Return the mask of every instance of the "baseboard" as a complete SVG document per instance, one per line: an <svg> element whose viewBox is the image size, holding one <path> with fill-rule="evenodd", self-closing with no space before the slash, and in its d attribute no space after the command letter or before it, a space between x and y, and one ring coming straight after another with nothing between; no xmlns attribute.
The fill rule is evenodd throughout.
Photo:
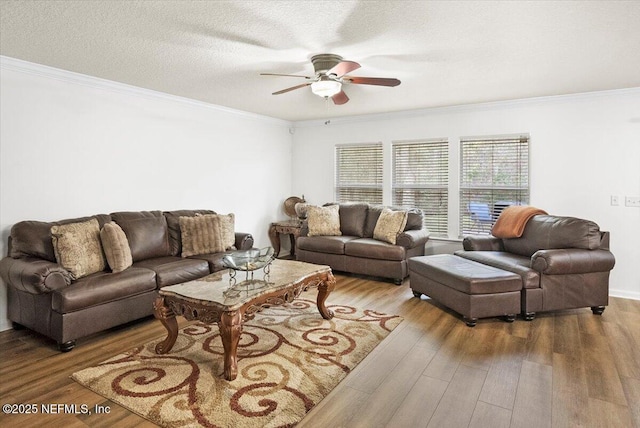
<svg viewBox="0 0 640 428"><path fill-rule="evenodd" d="M609 289L609 296L636 300L640 300L640 292L621 290Z"/></svg>
<svg viewBox="0 0 640 428"><path fill-rule="evenodd" d="M12 324L10 320L6 319L7 320L0 320L0 331L5 331L13 328Z"/></svg>

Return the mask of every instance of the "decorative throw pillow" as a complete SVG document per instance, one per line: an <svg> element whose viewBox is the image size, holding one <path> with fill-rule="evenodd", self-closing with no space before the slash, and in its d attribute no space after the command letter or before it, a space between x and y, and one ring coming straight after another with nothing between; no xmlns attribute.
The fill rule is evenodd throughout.
<svg viewBox="0 0 640 428"><path fill-rule="evenodd" d="M308 236L341 236L339 210L339 205L332 205L327 207L309 206L307 212L308 232Z"/></svg>
<svg viewBox="0 0 640 428"><path fill-rule="evenodd" d="M212 214L189 217L179 217L182 246L182 257L186 257L203 254L218 253L233 248L235 242L234 219L234 214L222 215Z"/></svg>
<svg viewBox="0 0 640 428"><path fill-rule="evenodd" d="M102 271L106 268L106 263L100 239L100 230L98 221L95 218L85 222L51 226L52 242L57 263L59 264L71 273L75 280L90 274Z"/></svg>
<svg viewBox="0 0 640 428"><path fill-rule="evenodd" d="M225 250L235 249L235 216L232 212L226 215L222 215L218 214L220 222L220 226L222 233L222 241L225 247Z"/></svg>
<svg viewBox="0 0 640 428"><path fill-rule="evenodd" d="M376 224L372 238L395 245L397 236L399 233L403 232L407 222L407 211L393 211L385 207L381 212Z"/></svg>
<svg viewBox="0 0 640 428"><path fill-rule="evenodd" d="M125 233L119 225L113 221L104 224L104 225L100 232L100 236L105 255L109 266L114 273L123 271L132 265L133 262L128 240Z"/></svg>

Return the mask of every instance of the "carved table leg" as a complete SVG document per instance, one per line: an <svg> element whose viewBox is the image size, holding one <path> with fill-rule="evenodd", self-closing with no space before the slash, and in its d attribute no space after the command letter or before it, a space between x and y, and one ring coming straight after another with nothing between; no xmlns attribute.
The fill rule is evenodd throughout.
<svg viewBox="0 0 640 428"><path fill-rule="evenodd" d="M328 275L326 280L321 283L318 287L317 304L318 309L323 318L328 320L334 317L333 312L327 309L325 305L325 302L328 296L335 287L336 281L331 271Z"/></svg>
<svg viewBox="0 0 640 428"><path fill-rule="evenodd" d="M289 234L290 244L290 254L291 258L295 260L296 238L296 237L293 232Z"/></svg>
<svg viewBox="0 0 640 428"><path fill-rule="evenodd" d="M239 311L232 311L230 312L224 312L221 316L219 324L219 328L223 344L224 352L224 378L229 381L234 380L237 376L237 348L242 330L242 313Z"/></svg>
<svg viewBox="0 0 640 428"><path fill-rule="evenodd" d="M269 238L273 248L274 248L274 255L276 258L279 256L281 244L280 246L280 238L276 225L272 224L271 224L268 231Z"/></svg>
<svg viewBox="0 0 640 428"><path fill-rule="evenodd" d="M176 341L178 333L178 325L173 311L165 304L164 297L158 296L154 302L154 315L164 326L167 330L168 334L166 339L162 342L158 343L155 348L155 352L158 354L166 354L171 350Z"/></svg>

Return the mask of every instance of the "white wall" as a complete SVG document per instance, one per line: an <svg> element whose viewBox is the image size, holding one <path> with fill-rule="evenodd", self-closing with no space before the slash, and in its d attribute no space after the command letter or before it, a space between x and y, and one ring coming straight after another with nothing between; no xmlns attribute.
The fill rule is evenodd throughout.
<svg viewBox="0 0 640 428"><path fill-rule="evenodd" d="M269 245L267 233L269 223L283 216L281 206L284 199L291 195L291 139L289 122L221 108L2 57L0 65L0 254L5 255L7 239L12 225L21 220L49 221L124 210L163 210L207 208L222 213L236 213L236 230L253 233L257 246ZM10 328L6 315L6 285L2 284L0 291L0 329Z"/></svg>
<svg viewBox="0 0 640 428"><path fill-rule="evenodd" d="M296 123L293 148L293 194L303 194L310 203L322 203L333 200L334 146L338 144L382 141L385 148L385 203L390 202L390 147L392 141L448 137L451 144L449 161L455 167L450 175L451 189L458 189L459 137L527 133L530 137L531 204L544 209L553 214L580 217L592 220L611 233L611 249L617 261L611 276L610 295L640 299L640 245L640 208L624 207L624 196L640 196L640 88L633 89L435 109L350 118L334 119L326 126L323 121L309 121ZM450 236L457 237L457 195L455 190L450 197ZM620 195L621 206L610 206L610 195Z"/></svg>

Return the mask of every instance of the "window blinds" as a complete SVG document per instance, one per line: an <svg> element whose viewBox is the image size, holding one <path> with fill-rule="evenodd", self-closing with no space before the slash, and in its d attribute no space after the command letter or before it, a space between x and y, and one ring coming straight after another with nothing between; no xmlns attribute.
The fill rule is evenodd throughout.
<svg viewBox="0 0 640 428"><path fill-rule="evenodd" d="M394 143L392 147L392 200L394 205L409 208L414 207L422 209L424 216L423 224L431 232L432 236L447 236L448 222L448 140L430 140L429 141Z"/></svg>
<svg viewBox="0 0 640 428"><path fill-rule="evenodd" d="M493 224L501 212L506 206L515 205L529 205L529 140L527 136L474 139L460 139L461 152L460 161L461 165L460 188L460 232L461 236L469 234L489 234Z"/></svg>
<svg viewBox="0 0 640 428"><path fill-rule="evenodd" d="M335 199L339 202L367 202L373 204L382 204L383 168L383 151L381 142L372 144L352 145L336 145L335 192Z"/></svg>

